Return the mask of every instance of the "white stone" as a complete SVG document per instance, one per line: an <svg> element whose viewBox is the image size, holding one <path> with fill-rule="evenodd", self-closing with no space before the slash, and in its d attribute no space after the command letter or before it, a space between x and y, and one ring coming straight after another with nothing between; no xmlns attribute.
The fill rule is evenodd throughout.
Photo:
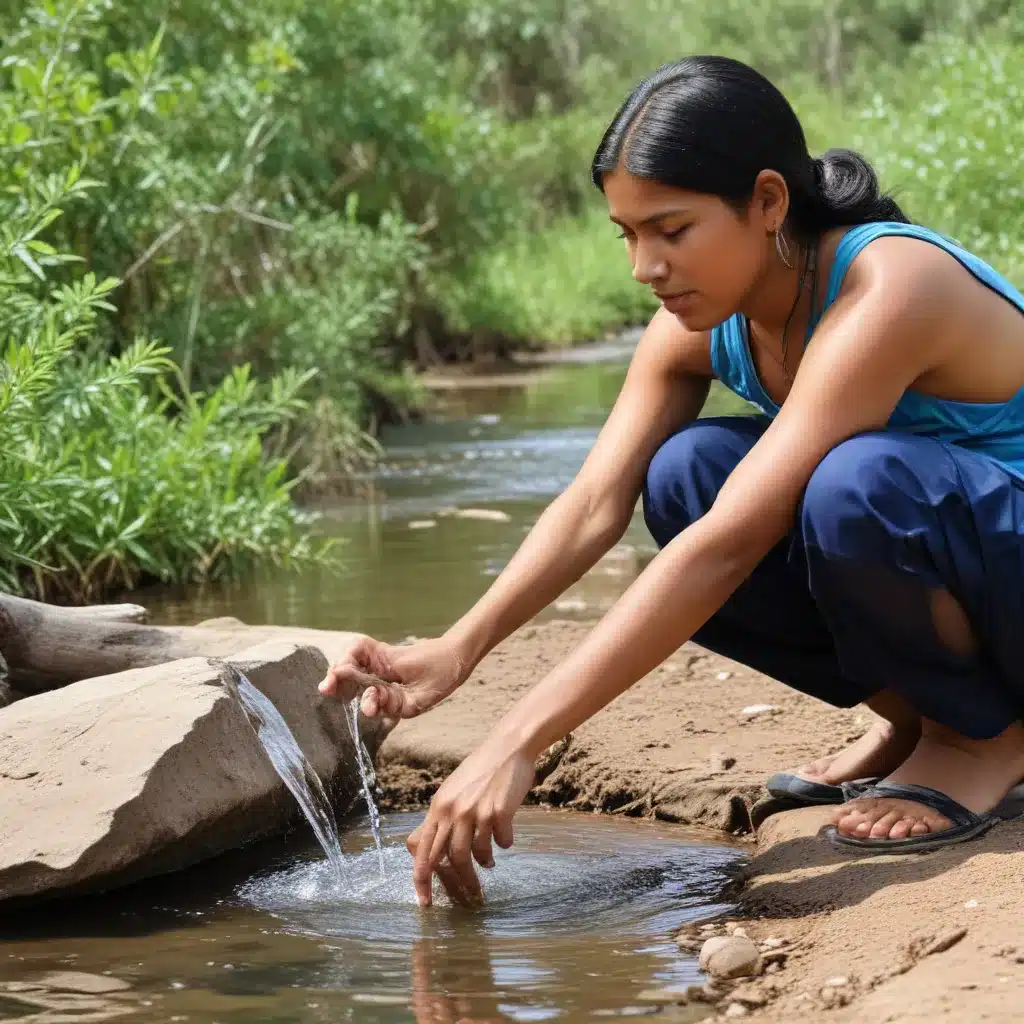
<svg viewBox="0 0 1024 1024"><path fill-rule="evenodd" d="M766 704L755 704L744 708L741 714L752 716L764 713L778 710L777 706Z"/></svg>
<svg viewBox="0 0 1024 1024"><path fill-rule="evenodd" d="M735 935L709 938L703 945L699 955L699 966L714 977L727 979L751 975L757 972L760 961L760 957L757 948L749 938Z"/></svg>
<svg viewBox="0 0 1024 1024"><path fill-rule="evenodd" d="M502 511L494 509L475 509L471 508L457 510L454 514L456 518L461 519L500 522L508 522L512 519L508 514Z"/></svg>
<svg viewBox="0 0 1024 1024"><path fill-rule="evenodd" d="M824 987L829 988L834 988L846 986L849 982L849 978L846 976L835 976L828 979L824 982Z"/></svg>

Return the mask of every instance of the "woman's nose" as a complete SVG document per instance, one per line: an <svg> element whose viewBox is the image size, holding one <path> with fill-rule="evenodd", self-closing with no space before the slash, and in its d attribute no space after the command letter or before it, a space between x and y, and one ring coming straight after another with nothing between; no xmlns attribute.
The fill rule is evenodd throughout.
<svg viewBox="0 0 1024 1024"><path fill-rule="evenodd" d="M634 252L633 277L636 281L645 284L652 284L660 280L665 280L668 276L668 267L666 261L648 250L642 244L638 243Z"/></svg>

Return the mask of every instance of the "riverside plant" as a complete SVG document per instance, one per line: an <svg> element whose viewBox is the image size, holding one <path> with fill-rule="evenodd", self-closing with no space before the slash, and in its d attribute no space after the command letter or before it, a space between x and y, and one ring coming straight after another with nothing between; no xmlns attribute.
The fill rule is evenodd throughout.
<svg viewBox="0 0 1024 1024"><path fill-rule="evenodd" d="M88 601L148 578L169 581L199 580L241 571L263 561L293 566L329 559L328 546L312 539L309 517L292 503L286 460L266 455L263 442L267 433L303 410L299 391L310 375L287 371L261 387L244 366L235 368L219 385L203 395L183 389L165 348L151 340L137 339L115 357L96 352L92 341L98 318L116 311L110 299L118 281L68 273L76 259L39 239L61 212L95 185L74 167L31 183L8 180L0 202L0 484L0 589L48 600Z"/></svg>

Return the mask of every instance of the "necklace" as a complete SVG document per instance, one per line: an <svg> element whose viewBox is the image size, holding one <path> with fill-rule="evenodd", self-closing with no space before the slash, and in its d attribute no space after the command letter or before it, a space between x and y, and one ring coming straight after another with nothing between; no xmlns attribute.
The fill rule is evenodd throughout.
<svg viewBox="0 0 1024 1024"><path fill-rule="evenodd" d="M810 296L811 302L808 315L810 323L813 318L815 295L817 288L817 269L818 243L808 247L805 257L803 270L799 279L797 292L784 325L781 342L782 356L781 360L767 346L757 346L760 350L768 355L781 369L787 385L792 385L794 377L787 366L788 352L788 331L808 279L811 278ZM753 336L749 318L746 318L747 335L749 340Z"/></svg>

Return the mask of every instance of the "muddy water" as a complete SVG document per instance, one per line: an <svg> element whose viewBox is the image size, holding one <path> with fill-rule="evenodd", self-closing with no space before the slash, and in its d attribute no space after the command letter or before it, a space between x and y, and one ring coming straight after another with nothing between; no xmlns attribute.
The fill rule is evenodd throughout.
<svg viewBox="0 0 1024 1024"><path fill-rule="evenodd" d="M724 872L740 851L708 842L707 835L646 822L526 808L517 817L514 849L497 852L495 869L485 874L486 908L478 913L451 907L438 892L436 907L421 911L415 904L404 838L421 817L405 814L385 816L386 881L382 881L368 828L342 828L348 875L341 885L318 848L290 843L265 844L137 889L0 924L0 1019L53 1023L118 1018L142 1022L400 1022L453 1024L457 1021L572 1021L654 1015L659 1008L640 997L646 988L683 985L701 980L695 962L680 953L668 936L680 923L719 912Z"/></svg>
<svg viewBox="0 0 1024 1024"><path fill-rule="evenodd" d="M319 573L264 578L183 591L162 589L130 597L150 607L155 622L188 623L220 615L235 615L244 621L363 631L387 640L440 633L478 598L514 552L543 509L572 479L589 451L622 384L630 348L606 346L595 352L602 360L586 364L578 351L573 362L514 375L508 385L438 391L432 420L385 432L386 457L378 472L366 482L370 500L335 501L324 507L324 531L342 540L346 572L340 579ZM613 602L636 574L627 565L591 576L583 594L542 616L590 616ZM464 520L437 514L452 507L504 512L508 521ZM708 403L708 414L740 411L738 399L717 388ZM624 540L632 546L652 546L641 517L637 514Z"/></svg>

